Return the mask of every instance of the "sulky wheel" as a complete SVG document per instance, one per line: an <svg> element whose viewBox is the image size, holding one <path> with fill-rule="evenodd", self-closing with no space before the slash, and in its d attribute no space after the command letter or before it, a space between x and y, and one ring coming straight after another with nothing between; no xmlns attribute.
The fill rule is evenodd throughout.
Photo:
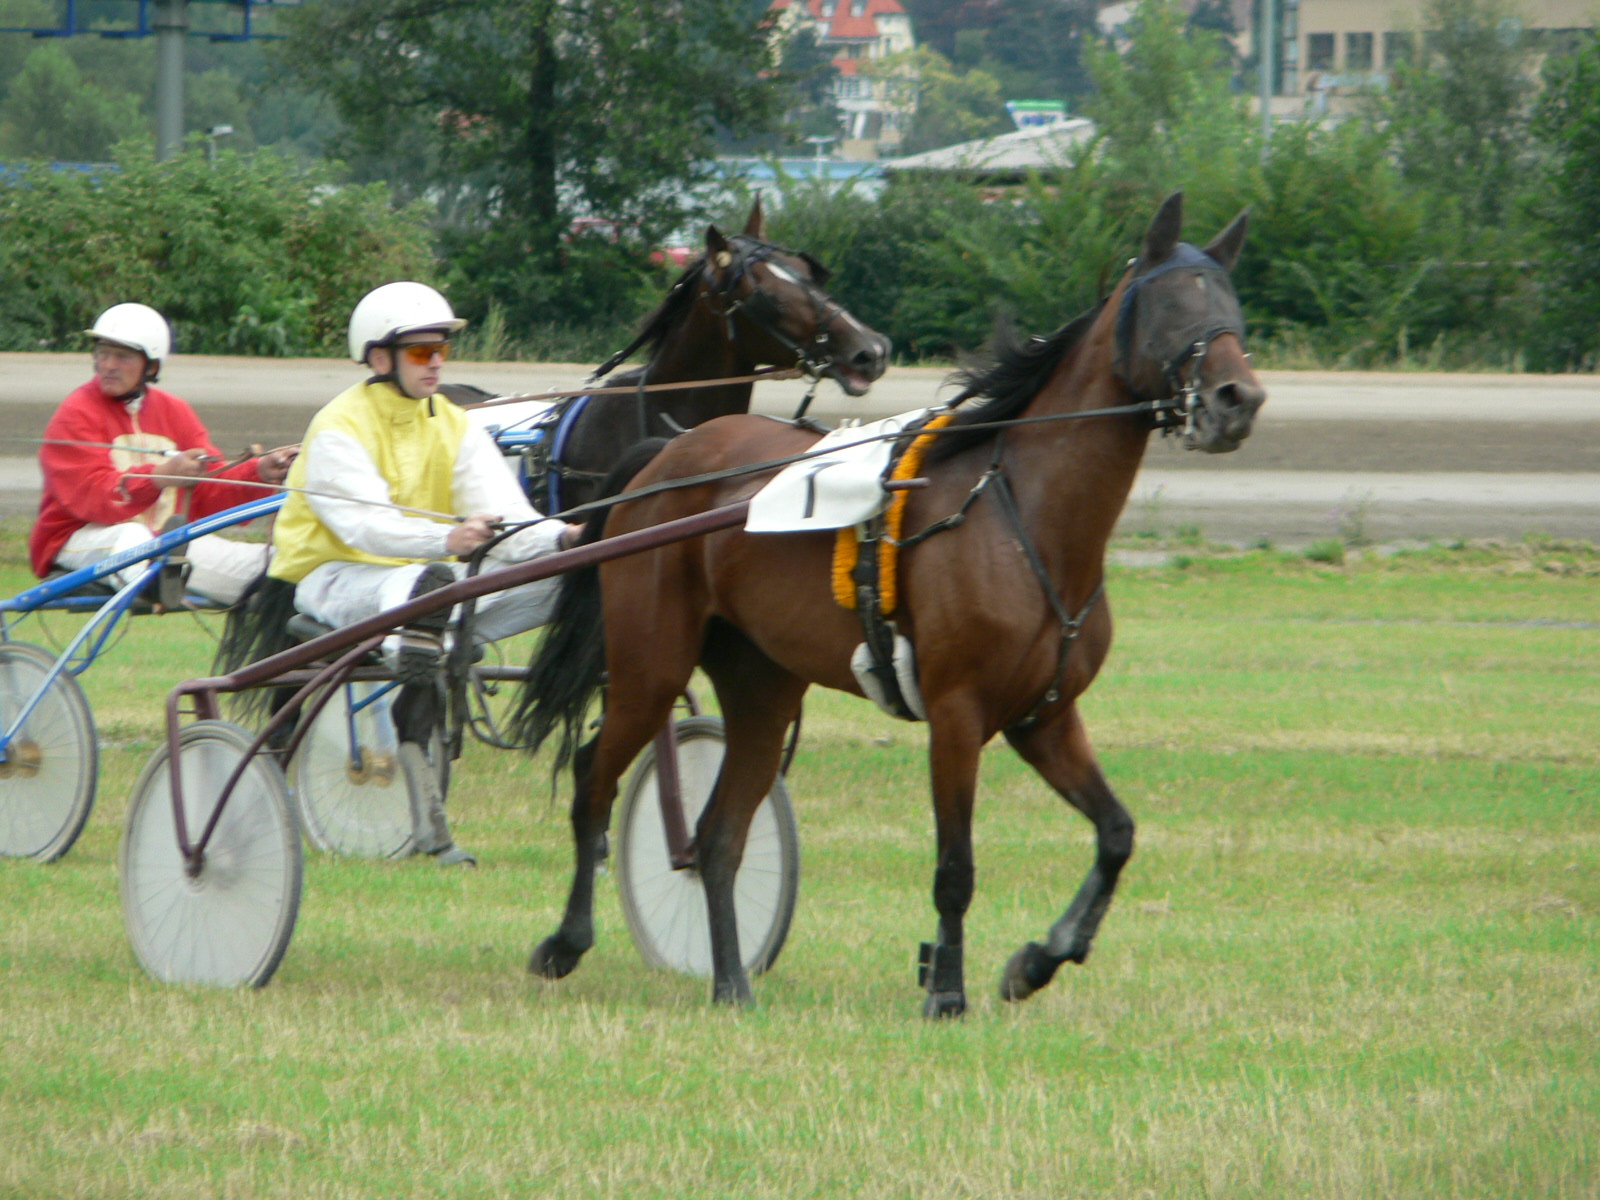
<svg viewBox="0 0 1600 1200"><path fill-rule="evenodd" d="M49 680L55 657L36 647L19 642L0 643L0 737L5 737L5 749L0 754L0 856L29 857L48 863L64 855L81 833L93 805L98 771L97 739L90 708L74 676L64 671ZM32 704L31 713L18 725L19 716Z"/></svg>
<svg viewBox="0 0 1600 1200"><path fill-rule="evenodd" d="M179 848L173 814L170 756L164 743L143 770L130 799L119 859L121 900L128 937L140 962L153 977L166 982L223 986L265 986L278 966L293 932L302 888L302 856L300 836L282 774L267 754L252 756L229 797L196 874L192 878ZM186 826L191 840L198 840L229 776L250 748L251 736L228 722L206 720L182 729L180 747Z"/></svg>
<svg viewBox="0 0 1600 1200"><path fill-rule="evenodd" d="M390 715L394 690L363 706L382 684L341 682L306 734L289 766L289 780L305 833L315 848L338 854L375 858L403 856L413 851L412 818L407 781L399 762L396 732Z"/></svg>
<svg viewBox="0 0 1600 1200"><path fill-rule="evenodd" d="M646 750L628 783L621 805L616 855L619 892L628 928L641 954L651 966L703 977L712 974L705 897L698 872L692 868L674 870L670 864L660 806L654 746ZM770 968L784 944L796 904L799 878L798 833L790 801L780 776L753 816L735 887L735 905L743 963L752 974ZM685 823L691 834L715 784L725 742L720 718L697 716L674 723Z"/></svg>

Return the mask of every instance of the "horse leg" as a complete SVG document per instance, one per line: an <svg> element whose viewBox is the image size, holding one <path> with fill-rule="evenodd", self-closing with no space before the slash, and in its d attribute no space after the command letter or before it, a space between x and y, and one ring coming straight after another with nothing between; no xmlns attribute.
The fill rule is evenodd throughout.
<svg viewBox="0 0 1600 1200"><path fill-rule="evenodd" d="M963 956L964 918L973 894L975 875L971 825L976 793L977 766L983 742L973 722L942 720L940 712L930 711L930 762L936 825L937 860L933 882L933 899L939 917L936 941L921 947L920 983L928 993L922 1009L925 1018L961 1017L966 1009Z"/></svg>
<svg viewBox="0 0 1600 1200"><path fill-rule="evenodd" d="M734 892L750 823L777 775L785 732L798 714L807 683L772 662L749 641L726 626L718 626L709 640L701 661L716 690L725 725L726 740L724 756L712 797L702 814L696 832L696 857L707 905L713 972L713 1003L747 1006L754 1002L739 943Z"/></svg>
<svg viewBox="0 0 1600 1200"><path fill-rule="evenodd" d="M1067 909L1052 926L1045 943L1030 942L1012 956L1001 975L1000 992L1004 1000L1023 1000L1050 982L1060 965L1066 962L1082 963L1087 958L1098 927L1110 904L1121 870L1133 852L1134 822L1105 779L1095 759L1075 706L1055 721L1023 733L1007 732L1008 739L1021 756L1062 796L1093 823L1097 837L1095 862Z"/></svg>
<svg viewBox="0 0 1600 1200"><path fill-rule="evenodd" d="M613 675L615 682L599 734L579 748L574 757L574 797L570 815L575 849L574 874L562 920L556 931L536 946L527 965L530 972L547 978L562 978L571 972L594 942L593 908L595 875L604 856L605 840L618 782L637 754L670 719L673 706L694 667L692 648L684 657L681 671L656 677L642 694L633 684L643 682L636 676Z"/></svg>

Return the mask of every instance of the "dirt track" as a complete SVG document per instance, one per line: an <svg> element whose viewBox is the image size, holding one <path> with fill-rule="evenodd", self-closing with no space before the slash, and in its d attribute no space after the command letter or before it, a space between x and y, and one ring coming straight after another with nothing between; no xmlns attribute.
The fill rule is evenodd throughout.
<svg viewBox="0 0 1600 1200"><path fill-rule="evenodd" d="M1265 536L1288 544L1328 536L1357 519L1376 537L1518 536L1529 531L1600 540L1600 381L1592 377L1491 376L1355 373L1265 372L1271 398L1250 441L1238 453L1217 457L1182 452L1172 440L1154 439L1124 523L1160 529L1195 523L1213 538L1240 541ZM340 361L175 357L163 383L196 405L221 448L232 451L254 441L273 446L296 441L318 406L356 378L354 366ZM61 396L88 378L87 356L0 354L0 409L6 442L0 444L0 512L32 511L38 486L28 438L37 437ZM939 398L944 371L896 368L862 401L849 400L829 383L819 391L812 410L825 418L880 416L927 405ZM570 364L463 364L453 364L448 378L505 394L577 386L589 368ZM798 381L761 385L756 403L760 411L788 414L804 391Z"/></svg>

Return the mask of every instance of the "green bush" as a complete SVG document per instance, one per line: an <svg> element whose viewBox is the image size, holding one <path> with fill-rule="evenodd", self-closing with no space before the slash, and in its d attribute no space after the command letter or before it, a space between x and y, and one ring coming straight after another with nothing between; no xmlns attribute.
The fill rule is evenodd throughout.
<svg viewBox="0 0 1600 1200"><path fill-rule="evenodd" d="M162 164L138 151L120 153L115 164L93 174L32 167L0 185L0 345L7 349L70 349L79 347L79 333L105 306L130 299L148 303L167 315L177 344L184 352L289 355L338 352L352 305L371 287L399 278L435 277L425 205L393 209L385 185L338 186L328 170L304 170L265 151L247 158L224 153L214 164L196 147Z"/></svg>

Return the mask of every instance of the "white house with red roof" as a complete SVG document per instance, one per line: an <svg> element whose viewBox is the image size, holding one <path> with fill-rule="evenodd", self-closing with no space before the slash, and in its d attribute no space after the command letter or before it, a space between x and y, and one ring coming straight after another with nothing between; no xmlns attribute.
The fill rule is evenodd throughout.
<svg viewBox="0 0 1600 1200"><path fill-rule="evenodd" d="M772 10L778 14L777 25L785 37L807 24L815 30L819 46L833 53L832 61L839 73L833 90L843 122L839 152L845 158L873 158L896 153L912 114L888 80L873 78L862 69L870 62L915 48L909 16L898 0L773 0Z"/></svg>

